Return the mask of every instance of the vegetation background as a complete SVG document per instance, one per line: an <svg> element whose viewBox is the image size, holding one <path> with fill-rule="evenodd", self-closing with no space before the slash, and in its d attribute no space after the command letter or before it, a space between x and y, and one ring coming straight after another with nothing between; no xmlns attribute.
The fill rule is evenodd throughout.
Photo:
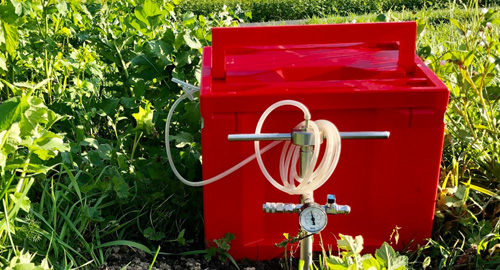
<svg viewBox="0 0 500 270"><path fill-rule="evenodd" d="M64 269L81 268L94 269L105 263L111 246L128 245L152 254L161 247L160 255L205 253L208 257L227 252L229 238L216 244L214 249L204 249L201 189L190 188L177 181L168 167L163 142L166 112L183 91L170 80L174 77L198 85L202 47L211 44L210 28L216 26L234 26L243 21L306 19L306 23L418 20L418 55L438 74L451 90L450 106L446 116L447 128L433 236L426 245L408 255L407 267L419 269L499 269L500 261L499 185L500 173L499 109L500 89L498 72L500 61L498 1L480 1L360 0L350 1L318 0L218 1L136 0L106 1L0 0L0 266L7 269ZM175 147L173 155L180 172L191 180L201 178L201 159L199 102L195 99L180 106L174 118L170 140ZM349 263L348 255L339 264ZM329 260L331 268L336 259Z"/></svg>

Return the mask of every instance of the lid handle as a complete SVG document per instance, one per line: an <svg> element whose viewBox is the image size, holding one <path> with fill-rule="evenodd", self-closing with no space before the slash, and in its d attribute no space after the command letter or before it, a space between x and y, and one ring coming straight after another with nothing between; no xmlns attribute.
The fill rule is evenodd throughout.
<svg viewBox="0 0 500 270"><path fill-rule="evenodd" d="M213 44L212 45L212 77L215 79L224 79L226 76L226 62L225 58L227 49L236 47L249 46L305 45L308 44L327 44L348 43L365 42L369 43L388 42L399 42L399 50L398 65L408 72L412 71L415 65L416 31L416 22L391 22L389 23L369 23L347 24L321 25L281 26L245 27L213 28L212 33Z"/></svg>

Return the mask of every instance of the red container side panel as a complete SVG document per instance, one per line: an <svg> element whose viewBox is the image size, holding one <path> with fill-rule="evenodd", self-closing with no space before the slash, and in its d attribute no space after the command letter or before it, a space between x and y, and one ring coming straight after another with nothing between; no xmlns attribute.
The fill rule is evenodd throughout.
<svg viewBox="0 0 500 270"><path fill-rule="evenodd" d="M416 244L431 235L444 132L443 117L447 106L449 93L446 87L415 55L415 22L398 23L356 24L326 26L227 28L213 28L213 47L204 47L201 90L203 177L207 179L228 169L254 153L253 142L227 142L227 134L254 133L257 122L264 110L277 101L291 99L304 103L310 109L313 120L325 119L334 123L340 131L388 131L392 134L388 140L343 140L339 163L331 178L314 193L315 201L324 205L327 194L336 194L338 204L350 204L352 211L349 215L329 216L328 224L322 235L324 243L335 244L338 233L364 236L366 251L374 250L387 240L396 226L400 227L400 248L411 242ZM231 244L230 252L235 259L249 258L263 260L282 256L283 250L273 245L283 240L283 233L296 234L298 230L298 214L267 214L262 211L262 205L267 202L299 203L299 196L286 194L274 188L263 176L255 160L234 173L219 181L204 187L205 235L208 244L230 232L237 237ZM261 132L286 133L303 120L302 112L292 107L282 107L270 115ZM263 155L264 163L272 176L279 180L278 164L282 146L279 145ZM316 37L321 33L324 39ZM320 249L315 241L315 249Z"/></svg>

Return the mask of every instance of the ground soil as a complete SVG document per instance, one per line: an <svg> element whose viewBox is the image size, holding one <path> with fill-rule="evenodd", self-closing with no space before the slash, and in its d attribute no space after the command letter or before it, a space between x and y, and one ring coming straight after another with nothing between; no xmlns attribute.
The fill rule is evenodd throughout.
<svg viewBox="0 0 500 270"><path fill-rule="evenodd" d="M229 260L225 261L222 261L216 258L209 260L205 259L203 255L189 256L165 256L159 255L151 269L154 270L213 270L226 269L231 270L238 269ZM109 255L105 265L101 266L98 270L138 270L149 269L154 257L136 249L123 246L121 247L114 247L109 250L108 249ZM240 270L279 270L283 269L278 259L268 261L255 261L243 260L237 262Z"/></svg>

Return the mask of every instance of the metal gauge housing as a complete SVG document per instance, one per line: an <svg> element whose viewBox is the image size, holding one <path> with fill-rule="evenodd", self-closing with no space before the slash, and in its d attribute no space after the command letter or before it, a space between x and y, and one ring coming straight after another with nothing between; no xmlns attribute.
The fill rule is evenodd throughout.
<svg viewBox="0 0 500 270"><path fill-rule="evenodd" d="M321 231L326 227L327 223L327 215L324 209L320 205L313 203L315 204L305 204L302 209L299 216L299 223L302 228L306 231L313 234L317 233Z"/></svg>

